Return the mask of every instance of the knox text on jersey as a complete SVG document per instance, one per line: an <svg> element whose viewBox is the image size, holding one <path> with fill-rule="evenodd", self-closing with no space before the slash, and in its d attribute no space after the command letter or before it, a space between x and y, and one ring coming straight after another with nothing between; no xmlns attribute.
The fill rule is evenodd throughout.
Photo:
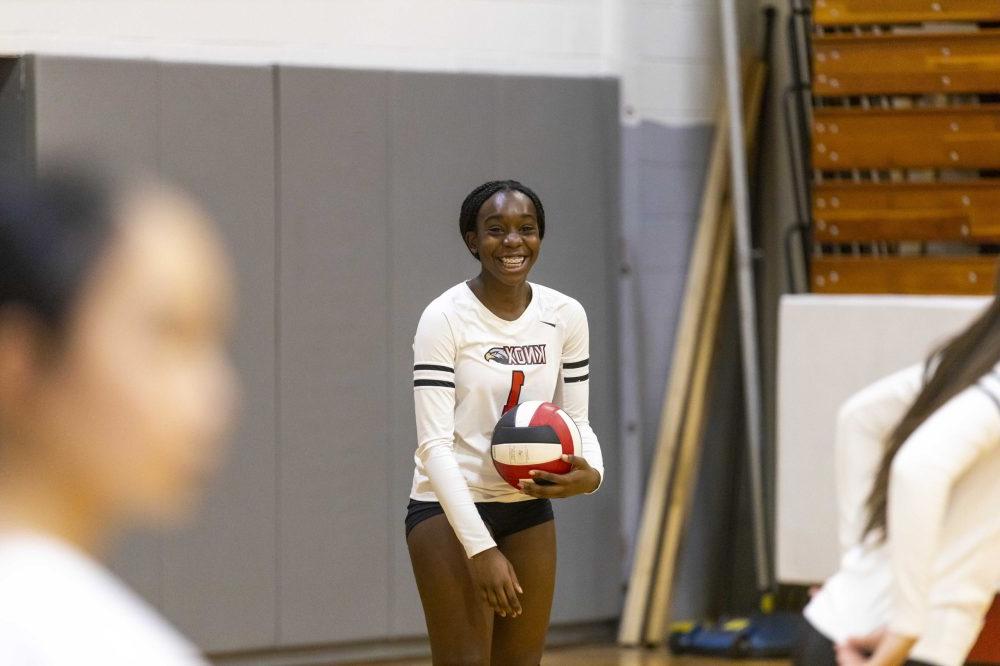
<svg viewBox="0 0 1000 666"><path fill-rule="evenodd" d="M500 346L490 348L484 355L485 360L504 365L546 365L546 344L537 344L535 345Z"/></svg>

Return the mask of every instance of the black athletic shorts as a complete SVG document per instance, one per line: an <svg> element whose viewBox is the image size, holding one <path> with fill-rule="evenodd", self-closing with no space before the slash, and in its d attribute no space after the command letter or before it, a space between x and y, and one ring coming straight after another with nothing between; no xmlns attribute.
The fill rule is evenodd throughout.
<svg viewBox="0 0 1000 666"><path fill-rule="evenodd" d="M551 503L550 499L533 499L516 502L481 502L476 504L479 513L494 539L499 539L554 519ZM440 503L410 499L405 520L406 536L418 524L424 520L443 513Z"/></svg>
<svg viewBox="0 0 1000 666"><path fill-rule="evenodd" d="M836 655L833 643L808 622L803 622L798 644L793 661L794 666L836 666ZM907 660L904 666L935 666L924 662Z"/></svg>

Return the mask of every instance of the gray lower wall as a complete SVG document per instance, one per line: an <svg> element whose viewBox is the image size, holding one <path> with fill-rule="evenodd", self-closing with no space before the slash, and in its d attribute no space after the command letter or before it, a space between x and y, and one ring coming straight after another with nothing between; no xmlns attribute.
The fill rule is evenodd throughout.
<svg viewBox="0 0 1000 666"><path fill-rule="evenodd" d="M627 340L642 358L641 371L634 380L641 412L642 458L644 467L652 461L677 321L680 313L691 248L696 228L709 153L714 132L711 126L670 127L647 121L623 130L624 199L623 226L629 272L636 300L631 322L634 330L626 333Z"/></svg>
<svg viewBox="0 0 1000 666"><path fill-rule="evenodd" d="M622 129L622 212L623 270L620 282L622 415L620 437L623 455L622 529L630 559L639 522L648 468L654 455L678 321L714 131L712 126L670 127L647 121ZM745 465L738 323L735 289L731 276L714 361L699 472L678 560L672 612L676 619L697 619L725 613L753 611L755 599Z"/></svg>
<svg viewBox="0 0 1000 666"><path fill-rule="evenodd" d="M35 57L22 61L33 93L21 105L29 158L43 163L68 151L162 174L193 190L217 217L235 259L240 281L241 319L234 353L245 383L243 412L228 464L208 493L197 523L176 534L132 534L120 546L114 567L207 651L223 651L378 640L423 634L424 628L403 538L402 521L412 473L413 428L410 342L420 311L433 297L476 271L457 234L457 210L467 191L487 178L516 177L534 186L547 206L548 232L534 279L581 299L590 316L592 350L591 415L605 451L608 475L600 494L558 503L559 570L553 622L566 624L613 618L620 608L619 480L616 273L617 268L620 155L616 81L598 80L170 64L139 61Z"/></svg>

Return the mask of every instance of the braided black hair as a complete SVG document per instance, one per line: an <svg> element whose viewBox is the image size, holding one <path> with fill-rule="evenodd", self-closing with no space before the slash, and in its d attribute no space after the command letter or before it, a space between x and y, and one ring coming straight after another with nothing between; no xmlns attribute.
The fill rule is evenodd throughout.
<svg viewBox="0 0 1000 666"><path fill-rule="evenodd" d="M110 189L102 179L70 167L37 178L0 181L0 307L17 306L36 316L53 333L62 333L85 282L107 245L114 225Z"/></svg>
<svg viewBox="0 0 1000 666"><path fill-rule="evenodd" d="M515 180L498 180L485 183L472 190L462 203L459 222L460 231L464 244L466 235L470 232L476 232L476 222L481 207L493 196L499 192L509 192L514 191L522 193L530 199L535 207L539 232L539 238L544 238L545 226L545 215L543 206L539 197L531 188ZM478 258L478 254L470 249L473 255Z"/></svg>

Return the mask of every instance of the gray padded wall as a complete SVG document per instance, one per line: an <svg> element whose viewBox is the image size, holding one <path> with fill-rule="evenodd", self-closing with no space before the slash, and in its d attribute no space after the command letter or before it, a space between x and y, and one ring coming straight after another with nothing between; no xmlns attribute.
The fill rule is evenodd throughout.
<svg viewBox="0 0 1000 666"><path fill-rule="evenodd" d="M387 612L388 631L396 637L423 633L423 621L401 529L410 484L415 437L411 390L412 336L422 308L445 289L475 274L476 264L466 255L457 232L457 212L463 196L482 180L498 177L519 177L539 188L553 221L535 279L574 294L585 304L592 320L594 370L592 416L607 450L609 477L600 495L560 504L560 582L553 620L566 622L615 617L620 601L617 558L607 558L609 541L618 552L616 461L615 315L612 307L617 206L617 86L611 81L534 79L464 75L355 73L347 75L318 70L281 68L282 178L295 181L295 194L282 186L282 234L295 233L286 206L329 205L335 192L354 200L356 225L349 232L332 230L338 243L356 242L352 256L358 257L345 277L360 285L383 278L388 285L388 365L384 381L389 429L383 436L378 427L381 405L366 401L350 412L373 427L330 443L346 454L362 456L359 474L376 474L379 464L386 464L388 503L372 502L345 510L363 523L374 510L384 509L389 550ZM374 150L366 138L385 112L387 144L383 175L376 154L362 168L350 162ZM388 223L384 267L365 233L376 234L379 189L385 188ZM368 346L381 344L375 322L377 299L356 294L341 306L372 319ZM342 545L340 552L366 560L372 573L381 556L367 535ZM314 589L304 598L296 594L289 599L323 618L324 592ZM282 264L302 266L292 247L283 240ZM385 436L384 454L358 445L356 437L376 446ZM316 550L309 571L323 570L322 550ZM378 396L371 377L355 390ZM352 363L351 346L328 345ZM331 503L339 503L361 489L328 496ZM378 619L371 608L364 627L371 628ZM337 270L328 259L325 280ZM367 478L369 492L382 479ZM347 169L347 180L337 182L341 169ZM335 109L342 113L316 113L317 109ZM300 160L309 166L305 175L299 171ZM288 304L282 301L283 327ZM357 183L359 169L369 175ZM290 409L283 394L283 415Z"/></svg>
<svg viewBox="0 0 1000 666"><path fill-rule="evenodd" d="M153 173L158 163L158 87L157 64L145 61L89 59L37 56L32 59L34 64L34 125L36 160L40 169L53 158L68 156L74 159L93 156L126 170L137 168ZM162 604L162 557L160 540L155 534L133 532L117 545L114 560L115 569L137 590L157 606Z"/></svg>
<svg viewBox="0 0 1000 666"><path fill-rule="evenodd" d="M225 464L211 485L195 524L163 541L163 609L187 635L208 651L273 645L276 635L276 459L275 212L273 70L268 68L165 64L159 70L160 167L163 174L197 196L218 222L234 261L237 276L239 307L233 354L241 379L241 413Z"/></svg>
<svg viewBox="0 0 1000 666"><path fill-rule="evenodd" d="M553 622L580 621L616 617L620 607L620 559L617 447L617 354L615 280L618 252L617 229L618 147L617 85L592 79L504 78L499 105L498 132L498 173L508 173L533 185L546 207L546 232L540 260L531 278L577 298L587 310L591 336L590 397L591 422L601 441L608 475L597 495L555 502L559 554Z"/></svg>
<svg viewBox="0 0 1000 666"><path fill-rule="evenodd" d="M114 568L206 650L220 650L274 645L276 621L276 558L275 235L273 69L39 57L35 59L35 91L37 150L41 167L56 155L93 155L125 170L136 167L168 177L197 195L216 218L233 257L242 305L234 342L234 359L242 377L242 410L225 465L211 485L196 522L163 538L150 534L131 534L117 549Z"/></svg>
<svg viewBox="0 0 1000 666"><path fill-rule="evenodd" d="M618 159L617 85L613 81L166 64L41 57L35 63L38 151L43 160L66 150L89 150L118 164L138 165L169 176L198 195L218 219L239 273L242 305L235 354L243 379L243 410L227 466L210 488L196 524L168 537L134 536L125 541L114 567L204 648L215 651L372 640L423 634L424 626L403 537L402 519L410 485L415 434L411 391L412 337L420 312L431 299L477 270L456 232L460 200L478 183L494 177L518 177L536 188L547 206L547 236L534 279L581 299L591 319L591 419L604 445L608 474L600 494L557 504L560 556L554 621L566 623L615 617L620 604L616 416L614 272L617 261Z"/></svg>
<svg viewBox="0 0 1000 666"><path fill-rule="evenodd" d="M282 68L279 77L280 158L280 403L281 407L279 524L280 640L283 644L317 643L381 637L387 635L387 575L389 551L385 526L389 493L387 384L388 380L387 157L386 121L388 76L384 74Z"/></svg>
<svg viewBox="0 0 1000 666"><path fill-rule="evenodd" d="M54 156L85 158L95 157L126 169L137 167L154 170L159 159L158 104L158 65L150 61L114 60L35 56L35 121L36 147L40 164Z"/></svg>
<svg viewBox="0 0 1000 666"><path fill-rule="evenodd" d="M390 583L390 631L395 635L418 635L426 631L404 538L403 522L413 474L413 455L416 444L412 390L412 341L417 322L424 307L446 289L469 277L477 264L462 246L457 223L459 206L468 191L495 176L496 153L495 146L498 79L478 76L437 74L393 74L392 78L389 130L391 140L390 189L391 232L390 239L390 304L391 367L388 391L392 426L389 448L391 453L388 534L391 552Z"/></svg>

